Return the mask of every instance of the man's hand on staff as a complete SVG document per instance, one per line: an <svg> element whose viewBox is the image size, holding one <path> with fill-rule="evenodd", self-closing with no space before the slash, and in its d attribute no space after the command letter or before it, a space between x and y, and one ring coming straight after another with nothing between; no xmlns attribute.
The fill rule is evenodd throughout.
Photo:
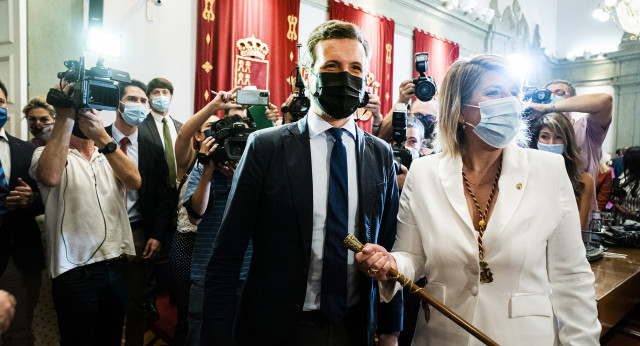
<svg viewBox="0 0 640 346"><path fill-rule="evenodd" d="M367 243L364 247L361 252L355 254L355 258L359 269L370 277L380 281L388 280L386 273L392 268L397 271L397 265L395 259L382 245Z"/></svg>

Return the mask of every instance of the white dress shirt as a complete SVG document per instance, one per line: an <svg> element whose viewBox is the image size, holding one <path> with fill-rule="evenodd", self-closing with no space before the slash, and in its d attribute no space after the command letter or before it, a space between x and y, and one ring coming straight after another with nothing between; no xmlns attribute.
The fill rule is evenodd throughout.
<svg viewBox="0 0 640 346"><path fill-rule="evenodd" d="M128 137L129 141L126 147L127 149L127 156L134 164L136 168L139 168L138 151L138 132L137 130L129 136L126 136L116 128L115 123L112 127L112 137L120 149L121 147L121 142L124 137ZM139 194L138 190L127 190L126 197L127 202L126 204L128 216L131 223L142 220L141 214L139 208Z"/></svg>
<svg viewBox="0 0 640 346"><path fill-rule="evenodd" d="M5 175L7 184L9 184L10 177L11 171L11 161L10 148L6 131L5 131L3 127L0 131L0 158Z"/></svg>
<svg viewBox="0 0 640 346"><path fill-rule="evenodd" d="M334 139L328 131L333 126L312 112L308 113L308 120L312 168L313 196L313 229L311 251L311 255L305 300L303 310L308 311L320 309L324 241L326 228L327 204L332 202L328 200L328 194L330 162ZM350 120L342 127L344 131L342 136L347 154L349 207L348 216L348 232L355 235L359 227L357 220L358 200L357 162L356 157L356 130L354 121ZM357 269L352 252L348 252L347 285L348 307L356 303Z"/></svg>

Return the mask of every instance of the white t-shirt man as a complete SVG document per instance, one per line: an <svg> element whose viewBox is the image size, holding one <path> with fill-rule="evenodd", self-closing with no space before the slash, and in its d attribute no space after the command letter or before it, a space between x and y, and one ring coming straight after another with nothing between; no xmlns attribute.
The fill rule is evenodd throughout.
<svg viewBox="0 0 640 346"><path fill-rule="evenodd" d="M52 188L37 182L45 207L45 221L48 266L52 279L76 267L116 258L122 255L135 255L131 230L124 202L125 198L126 188L117 178L106 158L95 149L93 155L89 161L76 149L69 149L66 165L59 185ZM39 159L45 147L38 147L33 154L29 174L35 179Z"/></svg>

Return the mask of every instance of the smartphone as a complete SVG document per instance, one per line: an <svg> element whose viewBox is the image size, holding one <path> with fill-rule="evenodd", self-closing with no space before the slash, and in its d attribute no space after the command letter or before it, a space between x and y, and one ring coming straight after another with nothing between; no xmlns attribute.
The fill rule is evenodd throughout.
<svg viewBox="0 0 640 346"><path fill-rule="evenodd" d="M246 105L257 105L268 106L270 93L268 90L243 89L237 91L236 100L237 104Z"/></svg>
<svg viewBox="0 0 640 346"><path fill-rule="evenodd" d="M273 122L266 117L265 113L267 108L264 106L259 106L255 105L257 106L252 106L247 110L250 116L253 120L256 126L256 129L262 129L266 128L273 127Z"/></svg>

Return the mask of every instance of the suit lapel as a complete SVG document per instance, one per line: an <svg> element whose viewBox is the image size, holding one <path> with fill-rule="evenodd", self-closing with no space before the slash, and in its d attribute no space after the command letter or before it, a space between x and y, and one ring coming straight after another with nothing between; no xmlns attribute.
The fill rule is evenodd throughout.
<svg viewBox="0 0 640 346"><path fill-rule="evenodd" d="M146 118L141 125L141 129L142 128L146 129L143 131L148 132L148 133L154 141L161 144L162 146L162 140L159 135L157 127L153 118L153 114L149 113Z"/></svg>
<svg viewBox="0 0 640 346"><path fill-rule="evenodd" d="M487 230L485 236L489 238L498 237L505 231L506 227L512 218L516 210L519 205L526 187L529 169L526 150L520 148L513 144L505 147L501 176L498 184L499 188L496 202L491 216L487 225Z"/></svg>
<svg viewBox="0 0 640 346"><path fill-rule="evenodd" d="M449 203L458 215L467 226L470 232L474 230L464 194L462 175L462 160L460 156L453 157L443 155L439 163L438 169L441 182L444 191Z"/></svg>
<svg viewBox="0 0 640 346"><path fill-rule="evenodd" d="M18 154L19 147L19 143L16 142L15 138L11 136L7 133L8 142L10 150L10 157L12 170L11 174L10 179L7 183L10 190L17 185L17 178L19 175L17 171L18 167L22 167L21 161L23 155Z"/></svg>
<svg viewBox="0 0 640 346"><path fill-rule="evenodd" d="M372 188L368 186L364 183L376 183L370 179L372 170L378 169L375 167L368 167L367 163L374 162L371 156L373 152L373 146L372 139L364 135L364 133L360 128L356 126L356 152L358 191L358 198L359 204L358 211L358 215L360 234L356 236L363 244L368 243L377 243L377 239L372 239L371 230L371 220L367 216L367 212L370 206L367 202L370 202L367 192L367 187Z"/></svg>
<svg viewBox="0 0 640 346"><path fill-rule="evenodd" d="M310 258L313 227L313 194L312 173L311 156L309 136L307 128L306 118L303 119L289 126L288 130L283 133L283 148L279 149L285 153L285 158L288 170L291 193L293 198L304 247L306 265L308 266Z"/></svg>

